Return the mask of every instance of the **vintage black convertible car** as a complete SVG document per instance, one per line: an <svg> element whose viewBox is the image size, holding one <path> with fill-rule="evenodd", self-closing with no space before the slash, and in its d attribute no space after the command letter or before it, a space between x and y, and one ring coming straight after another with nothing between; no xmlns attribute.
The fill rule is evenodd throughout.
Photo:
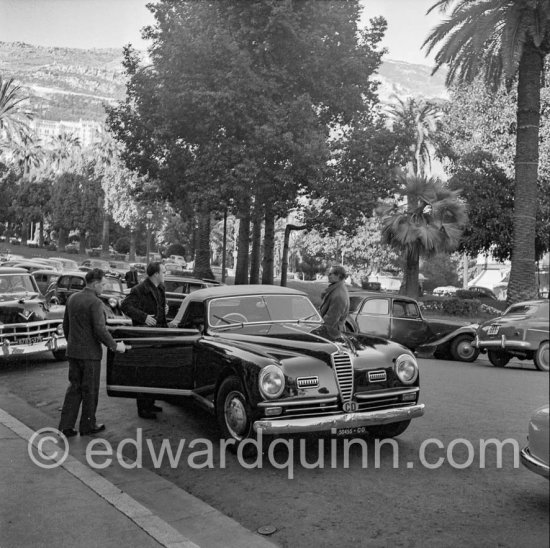
<svg viewBox="0 0 550 548"><path fill-rule="evenodd" d="M35 354L48 351L52 352L55 358L60 360L65 358L66 342L62 327L64 307L47 305L32 275L26 269L3 267L0 270L0 358L5 358L13 356Z"/></svg>
<svg viewBox="0 0 550 548"><path fill-rule="evenodd" d="M357 435L368 434L383 437L397 436L405 430L413 418L423 415L425 406L419 403L419 374L417 362L411 351L398 344L381 338L364 335L330 333L309 298L301 291L269 285L211 287L193 292L184 301L185 310L179 328L120 327L111 329L115 338L132 346L124 355L109 352L107 362L107 391L110 396L133 397L138 393L149 393L158 398L169 396L186 396L194 398L217 417L223 436L238 443L261 430L264 436L290 433L327 432L337 435Z"/></svg>

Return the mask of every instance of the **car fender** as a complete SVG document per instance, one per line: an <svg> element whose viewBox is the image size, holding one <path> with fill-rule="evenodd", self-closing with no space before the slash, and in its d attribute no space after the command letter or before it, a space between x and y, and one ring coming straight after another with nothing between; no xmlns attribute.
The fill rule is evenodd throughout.
<svg viewBox="0 0 550 548"><path fill-rule="evenodd" d="M452 331L441 337L427 343L422 344L420 348L435 347L447 344L458 336L464 334L470 335L475 339L476 331L479 325L477 324L469 324L471 325L462 326L453 331Z"/></svg>

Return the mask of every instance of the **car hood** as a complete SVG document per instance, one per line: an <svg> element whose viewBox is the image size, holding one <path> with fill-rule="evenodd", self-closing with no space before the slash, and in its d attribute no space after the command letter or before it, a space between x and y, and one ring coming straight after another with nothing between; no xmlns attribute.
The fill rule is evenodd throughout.
<svg viewBox="0 0 550 548"><path fill-rule="evenodd" d="M368 361L371 365L387 365L389 356L411 352L401 345L382 338L361 334L344 334L332 332L323 325L315 324L276 323L274 324L259 324L220 330L214 333L215 337L258 355L272 358L278 361L301 355L308 355L326 362L330 361L330 355L337 353L351 353L354 357L354 362L360 363Z"/></svg>

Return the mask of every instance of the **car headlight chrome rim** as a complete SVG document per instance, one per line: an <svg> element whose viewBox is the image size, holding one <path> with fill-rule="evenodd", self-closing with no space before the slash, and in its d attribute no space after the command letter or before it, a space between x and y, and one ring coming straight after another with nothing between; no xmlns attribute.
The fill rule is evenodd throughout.
<svg viewBox="0 0 550 548"><path fill-rule="evenodd" d="M418 365L415 358L411 355L407 354L401 354L395 361L395 371L398 377L402 383L407 384L411 384L415 382L418 377Z"/></svg>
<svg viewBox="0 0 550 548"><path fill-rule="evenodd" d="M259 376L259 390L263 396L269 399L275 399L281 395L285 387L285 378L282 371L278 366L271 364L262 369Z"/></svg>
<svg viewBox="0 0 550 548"><path fill-rule="evenodd" d="M118 305L118 300L115 298L112 297L108 299L108 303L111 308L116 308Z"/></svg>

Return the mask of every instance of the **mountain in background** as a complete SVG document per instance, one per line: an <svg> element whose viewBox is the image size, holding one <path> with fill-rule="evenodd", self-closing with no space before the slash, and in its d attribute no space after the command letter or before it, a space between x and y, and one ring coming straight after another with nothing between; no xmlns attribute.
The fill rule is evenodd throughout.
<svg viewBox="0 0 550 548"><path fill-rule="evenodd" d="M122 66L122 49L83 49L35 46L19 42L0 42L0 75L5 79L12 77L22 86L30 98L30 109L39 119L72 121L87 120L102 122L105 117L104 104L112 105L125 97L125 76ZM447 97L443 74L430 75L431 69L426 66L385 59L376 78L380 81L379 95L382 102L392 102L392 96L396 95L402 99L410 96L442 99Z"/></svg>

